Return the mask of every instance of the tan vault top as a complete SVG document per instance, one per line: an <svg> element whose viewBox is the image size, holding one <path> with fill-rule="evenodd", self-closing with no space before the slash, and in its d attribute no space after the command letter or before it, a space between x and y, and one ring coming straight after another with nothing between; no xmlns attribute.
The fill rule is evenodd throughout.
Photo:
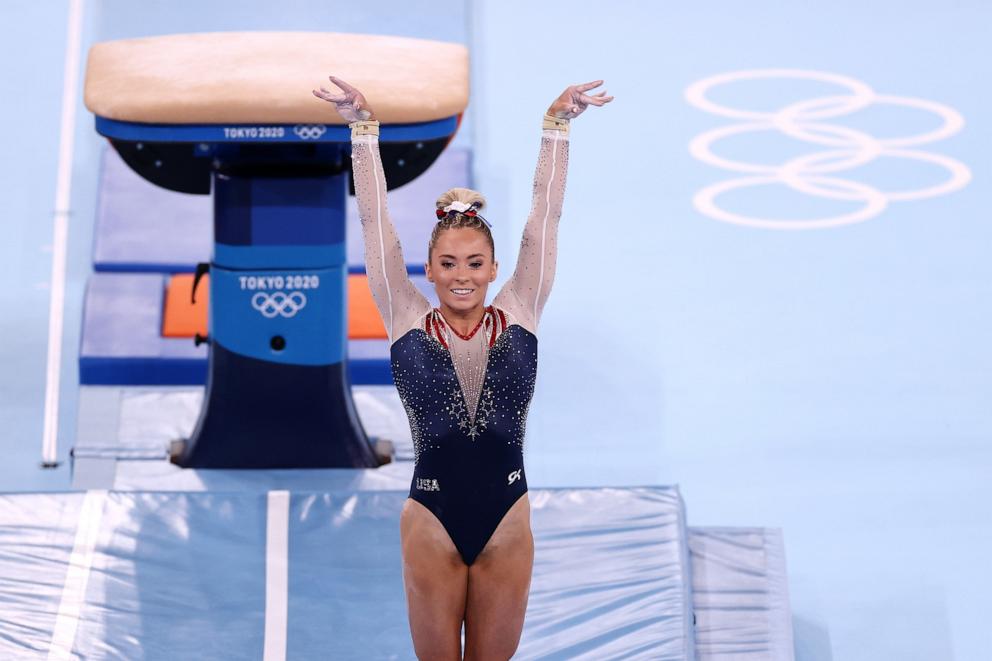
<svg viewBox="0 0 992 661"><path fill-rule="evenodd" d="M232 32L171 35L97 43L89 50L84 97L87 108L97 116L120 121L169 124L302 123L345 124L329 104L313 96L311 90L320 86L334 88L326 78L330 73L354 85L364 93L381 123L416 123L448 118L463 112L468 102L469 80L468 50L459 44L408 38L353 34L327 33Z"/></svg>

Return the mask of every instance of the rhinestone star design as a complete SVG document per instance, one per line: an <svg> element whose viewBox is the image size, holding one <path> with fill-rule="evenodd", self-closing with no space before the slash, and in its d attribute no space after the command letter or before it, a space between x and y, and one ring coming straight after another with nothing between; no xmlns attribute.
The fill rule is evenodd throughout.
<svg viewBox="0 0 992 661"><path fill-rule="evenodd" d="M473 441L485 430L495 412L494 398L491 389L487 388L482 393L478 404L474 421L469 415L463 395L459 389L454 390L448 404L447 411L455 420L462 431Z"/></svg>

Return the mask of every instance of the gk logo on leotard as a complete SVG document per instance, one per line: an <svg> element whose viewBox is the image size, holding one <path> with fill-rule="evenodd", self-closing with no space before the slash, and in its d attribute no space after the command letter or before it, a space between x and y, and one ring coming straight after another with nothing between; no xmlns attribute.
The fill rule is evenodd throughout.
<svg viewBox="0 0 992 661"><path fill-rule="evenodd" d="M420 490L429 491L440 491L439 483L437 479L423 478L417 478L416 483L416 488Z"/></svg>
<svg viewBox="0 0 992 661"><path fill-rule="evenodd" d="M304 308L307 302L306 296L301 292L292 292L288 294L277 292L270 294L260 292L253 295L251 300L252 306L267 318L273 318L279 315L287 318L291 318Z"/></svg>
<svg viewBox="0 0 992 661"><path fill-rule="evenodd" d="M512 485L517 480L521 479L521 469L518 469L508 474L508 485Z"/></svg>

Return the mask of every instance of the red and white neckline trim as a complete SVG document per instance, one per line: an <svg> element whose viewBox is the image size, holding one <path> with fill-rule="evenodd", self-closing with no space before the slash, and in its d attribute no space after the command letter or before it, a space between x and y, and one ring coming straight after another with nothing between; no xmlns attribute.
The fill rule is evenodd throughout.
<svg viewBox="0 0 992 661"><path fill-rule="evenodd" d="M471 340L480 329L484 327L487 337L487 344L491 349L497 338L507 328L507 320L504 312L491 305L485 308L483 316L469 334L464 335L454 330L445 319L439 309L435 308L425 316L424 330L427 334L440 342L445 348L449 348L448 334L452 333L463 340Z"/></svg>

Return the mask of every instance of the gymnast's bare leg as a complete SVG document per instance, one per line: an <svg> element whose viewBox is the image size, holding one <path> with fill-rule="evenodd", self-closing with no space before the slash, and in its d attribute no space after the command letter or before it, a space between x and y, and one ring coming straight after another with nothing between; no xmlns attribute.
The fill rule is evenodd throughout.
<svg viewBox="0 0 992 661"><path fill-rule="evenodd" d="M418 659L429 660L461 659L461 628L464 620L466 645L464 661L485 661L511 658L518 646L527 606L534 554L533 536L531 532L529 499L525 493L514 505L503 519L483 551L471 566L465 565L443 527L432 513L415 501L407 499L401 517L401 541L403 553L403 568L411 630Z"/></svg>
<svg viewBox="0 0 992 661"><path fill-rule="evenodd" d="M443 526L432 513L419 503L407 498L402 512L400 522L403 572L411 632L417 658L426 661L457 661L461 659L461 627L464 620L469 571Z"/></svg>
<svg viewBox="0 0 992 661"><path fill-rule="evenodd" d="M506 515L480 555L468 570L468 590L465 616L466 638L465 661L509 660L517 649L522 631L529 593L534 555L534 544L530 526L530 506L526 493L514 505Z"/></svg>

